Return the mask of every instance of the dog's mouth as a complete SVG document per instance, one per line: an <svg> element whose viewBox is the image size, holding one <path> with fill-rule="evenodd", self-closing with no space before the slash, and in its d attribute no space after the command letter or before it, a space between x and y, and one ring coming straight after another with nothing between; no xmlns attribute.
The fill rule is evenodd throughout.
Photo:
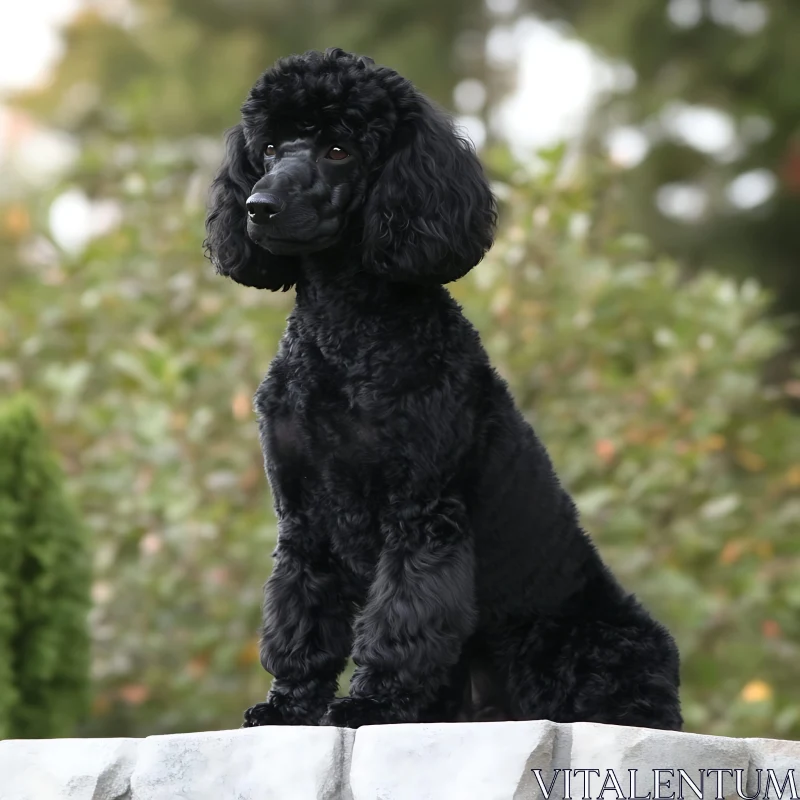
<svg viewBox="0 0 800 800"><path fill-rule="evenodd" d="M302 237L275 236L263 230L254 230L248 223L248 235L260 247L276 255L292 255L316 252L334 244L338 237L338 231L330 234L325 233Z"/></svg>
<svg viewBox="0 0 800 800"><path fill-rule="evenodd" d="M319 236L307 239L298 239L282 238L263 235L254 240L257 245L276 255L291 255L317 252L326 248L334 243L337 237L335 235Z"/></svg>

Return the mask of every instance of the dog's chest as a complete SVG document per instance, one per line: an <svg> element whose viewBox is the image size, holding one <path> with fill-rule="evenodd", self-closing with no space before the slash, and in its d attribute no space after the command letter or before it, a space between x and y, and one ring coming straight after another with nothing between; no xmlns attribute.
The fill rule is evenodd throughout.
<svg viewBox="0 0 800 800"><path fill-rule="evenodd" d="M380 375L367 375L366 370L339 364L334 366L314 357L307 349L298 344L277 356L257 396L257 407L262 420L262 430L267 460L279 471L283 465L300 464L307 466L307 479L325 480L334 471L339 481L350 475L362 481L367 474L374 484L390 458L386 441L388 431L387 420L392 414L392 403L385 391L385 384Z"/></svg>

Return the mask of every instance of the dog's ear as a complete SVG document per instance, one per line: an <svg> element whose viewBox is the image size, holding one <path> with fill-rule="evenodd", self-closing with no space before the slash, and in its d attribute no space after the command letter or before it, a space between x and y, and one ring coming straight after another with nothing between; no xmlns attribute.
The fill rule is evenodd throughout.
<svg viewBox="0 0 800 800"><path fill-rule="evenodd" d="M415 95L412 108L396 133L395 147L375 179L366 201L364 228L364 269L393 280L428 283L446 283L460 278L479 262L492 243L497 216L496 204L480 162L469 141L458 134L451 119L420 95Z"/></svg>
<svg viewBox="0 0 800 800"><path fill-rule="evenodd" d="M247 213L245 203L259 177L248 157L242 125L237 125L228 132L226 139L226 156L211 186L208 213L206 219L206 254L218 272L244 285L275 291L289 289L296 281L298 266L295 258L274 255L254 243L247 234Z"/></svg>

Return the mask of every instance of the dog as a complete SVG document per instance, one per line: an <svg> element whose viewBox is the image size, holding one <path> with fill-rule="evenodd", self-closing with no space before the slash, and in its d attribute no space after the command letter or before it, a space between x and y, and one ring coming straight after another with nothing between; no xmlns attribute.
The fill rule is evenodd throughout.
<svg viewBox="0 0 800 800"><path fill-rule="evenodd" d="M242 107L241 121L228 132L225 159L212 184L206 227L206 252L219 273L247 286L275 291L296 288L296 299L277 353L255 398L262 449L278 522L274 569L265 586L261 662L274 679L266 700L245 711L244 726L280 724L348 726L387 723L494 719L584 721L678 730L682 725L679 697L679 654L673 638L611 574L579 522L576 506L557 478L546 450L514 403L507 385L493 368L478 334L444 286L475 268L492 244L497 221L497 205L476 153L448 116L394 70L335 48L282 58L258 79ZM356 665L348 697L335 697L339 677L350 655Z"/></svg>

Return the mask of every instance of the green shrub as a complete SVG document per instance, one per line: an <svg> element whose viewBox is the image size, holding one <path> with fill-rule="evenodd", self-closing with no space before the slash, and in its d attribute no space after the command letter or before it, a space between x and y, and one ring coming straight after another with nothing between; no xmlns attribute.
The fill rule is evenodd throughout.
<svg viewBox="0 0 800 800"><path fill-rule="evenodd" d="M85 532L63 490L63 476L47 446L35 412L27 399L16 399L0 406L0 737L29 738L69 736L86 710L89 670L89 641L86 621L89 607L90 566Z"/></svg>

